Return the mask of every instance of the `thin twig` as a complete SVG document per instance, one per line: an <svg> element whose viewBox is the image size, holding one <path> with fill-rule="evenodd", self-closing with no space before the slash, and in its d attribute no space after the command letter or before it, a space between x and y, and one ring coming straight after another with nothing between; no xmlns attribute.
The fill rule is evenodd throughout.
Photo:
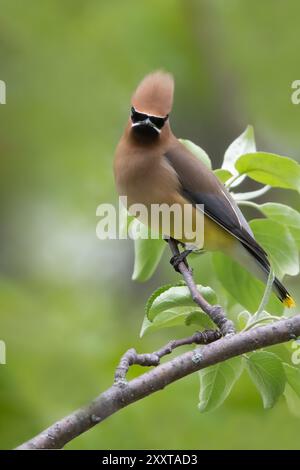
<svg viewBox="0 0 300 470"><path fill-rule="evenodd" d="M17 448L21 450L38 449L59 449L78 436L121 409L158 391L170 384L196 371L221 362L233 357L265 347L285 342L300 336L300 314L293 317L259 327L227 337L180 355L171 360L159 365L155 368L130 381L123 387L114 385L101 394L87 406L72 413L54 424L32 439Z"/></svg>
<svg viewBox="0 0 300 470"><path fill-rule="evenodd" d="M152 366L156 366L160 364L160 359L166 355L171 354L174 349L184 345L199 344L208 344L221 338L221 333L217 330L207 330L200 332L195 332L192 336L180 339L170 341L164 346L156 352L143 354L138 354L135 349L129 349L122 357L115 373L115 379L114 384L123 386L127 384L126 375L131 365Z"/></svg>
<svg viewBox="0 0 300 470"><path fill-rule="evenodd" d="M193 300L212 320L216 324L220 330L223 336L234 334L236 331L233 322L227 318L225 313L222 307L218 305L210 305L200 293L197 287L193 278L192 272L188 265L187 260L186 260L179 263L177 267L184 279L191 294ZM178 242L171 238L168 241L173 256L178 256L180 253L178 247Z"/></svg>

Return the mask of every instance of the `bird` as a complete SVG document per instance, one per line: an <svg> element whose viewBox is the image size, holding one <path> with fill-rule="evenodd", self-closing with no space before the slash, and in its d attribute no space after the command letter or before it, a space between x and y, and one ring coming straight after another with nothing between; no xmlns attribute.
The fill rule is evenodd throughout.
<svg viewBox="0 0 300 470"><path fill-rule="evenodd" d="M116 149L114 161L114 175L117 190L120 196L126 196L129 207L138 204L150 209L153 204L177 205L190 208L193 227L198 216L202 216L204 237L194 238L184 236L177 238L173 234L174 224L170 224L169 232L161 235L173 238L187 248L171 260L175 269L191 252L220 251L226 254L263 282L267 282L271 267L267 253L257 241L245 217L230 193L225 186L210 169L176 138L171 129L170 122L170 114L172 110L174 90L174 78L170 73L159 70L145 76L133 94L127 124ZM295 301L278 278L274 277L272 289L284 306L295 307ZM139 216L142 223L149 224L149 216ZM158 223L158 230L163 229Z"/></svg>

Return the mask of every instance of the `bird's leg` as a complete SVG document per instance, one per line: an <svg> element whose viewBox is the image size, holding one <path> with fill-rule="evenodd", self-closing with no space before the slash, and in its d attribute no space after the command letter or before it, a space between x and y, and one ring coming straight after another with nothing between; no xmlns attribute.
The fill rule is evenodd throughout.
<svg viewBox="0 0 300 470"><path fill-rule="evenodd" d="M211 319L216 325L219 329L223 336L227 336L231 335L235 333L235 328L233 322L227 318L225 313L222 307L218 305L213 305L209 304L205 298L201 294L197 287L193 278L192 272L188 265L188 264L185 258L184 261L178 261L177 267L179 272L181 273L184 279L194 301ZM168 241L171 251L174 257L177 256L177 260L180 255L178 247L178 242L171 238Z"/></svg>
<svg viewBox="0 0 300 470"><path fill-rule="evenodd" d="M189 269L186 259L187 257L193 250L187 249L180 253L178 247L177 249L177 253L173 253L173 255L170 260L170 264L172 265L176 272L180 273L178 266L181 262L184 262L187 268ZM171 237L167 236L164 236L163 238L165 242L169 243L170 240L174 241L177 247L180 245L183 247L186 245L184 243L176 240Z"/></svg>
<svg viewBox="0 0 300 470"><path fill-rule="evenodd" d="M186 249L180 253L173 256L172 257L170 260L170 264L172 265L175 270L175 271L180 273L180 269L179 271L178 266L181 262L184 262L187 267L188 267L186 260L187 256L194 250L188 249Z"/></svg>
<svg viewBox="0 0 300 470"><path fill-rule="evenodd" d="M185 245L186 244L180 241L178 241L169 236L165 235L164 234L163 239L166 243L169 243L169 240L173 240L177 245L181 245L183 248Z"/></svg>

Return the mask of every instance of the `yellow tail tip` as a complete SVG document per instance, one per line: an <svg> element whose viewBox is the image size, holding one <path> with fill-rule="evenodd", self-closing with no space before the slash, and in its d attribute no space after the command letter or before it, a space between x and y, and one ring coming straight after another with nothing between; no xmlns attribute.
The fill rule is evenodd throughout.
<svg viewBox="0 0 300 470"><path fill-rule="evenodd" d="M283 303L286 307L291 308L296 306L296 303L292 297L288 295L284 300L283 298Z"/></svg>

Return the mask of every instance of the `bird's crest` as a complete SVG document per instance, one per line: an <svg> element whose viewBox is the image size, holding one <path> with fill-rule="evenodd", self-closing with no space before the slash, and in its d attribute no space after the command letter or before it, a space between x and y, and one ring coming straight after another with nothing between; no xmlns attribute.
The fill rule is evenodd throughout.
<svg viewBox="0 0 300 470"><path fill-rule="evenodd" d="M161 71L157 71L146 76L139 84L132 98L132 104L137 111L150 115L163 117L169 114L172 108L174 87L174 80L171 74Z"/></svg>

